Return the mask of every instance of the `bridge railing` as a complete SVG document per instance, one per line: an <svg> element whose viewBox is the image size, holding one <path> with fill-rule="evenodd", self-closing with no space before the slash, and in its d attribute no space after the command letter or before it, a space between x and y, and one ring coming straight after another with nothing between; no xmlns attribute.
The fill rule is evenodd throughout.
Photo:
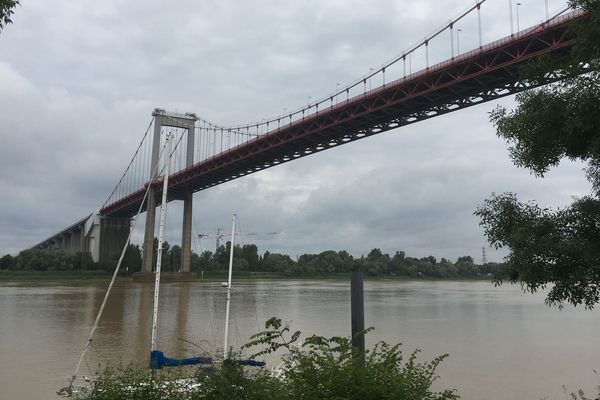
<svg viewBox="0 0 600 400"><path fill-rule="evenodd" d="M314 101L309 96L307 104L293 111L249 124L229 126L221 126L200 118L194 126L195 137L194 158L196 163L208 160L262 136L292 125L303 123L307 118L343 107L353 101L357 101L380 93L391 85L414 79L455 62L465 59L498 44L498 40L511 41L552 24L559 24L571 16L566 0L554 1L551 8L548 0L524 3L536 9L529 10L528 17L541 21L528 28L520 31L519 11L522 4L511 0L476 0L473 5L417 43L389 61L345 86L337 84L335 91ZM103 206L107 206L143 189L151 179L150 162L153 143L148 133L153 126L151 122L124 173ZM504 3L509 7L504 8L508 15L500 16L505 22L500 24L503 29L496 29L495 39L485 33L484 27L495 24L482 19L482 9L494 2L496 5ZM164 128L174 130L178 139L173 150L171 170L176 173L186 168L185 129L177 131L177 127ZM484 35L488 44L483 45ZM499 17L496 12L494 20Z"/></svg>
<svg viewBox="0 0 600 400"><path fill-rule="evenodd" d="M294 110L269 119L265 119L253 123L223 127L214 126L226 132L235 130L255 132L259 135L292 122L323 111L351 98L373 91L373 87L385 87L389 82L404 78L414 77L414 73L423 73L444 60L452 60L468 51L483 48L484 27L486 23L482 20L481 11L485 5L492 3L497 4L505 3L507 12L505 16L494 14L493 19L503 18L506 29L498 31L495 37L486 37L488 43L507 36L513 39L515 35L524 34L524 31L515 30L515 23L519 18L519 9L531 5L536 8L527 14L536 16L541 21L534 26L538 27L541 23L554 20L569 10L568 2L562 0L554 2L552 11L548 0L525 3L509 0L494 1L486 0L477 0L475 4L400 54L356 80L344 86L336 85L336 91L313 101L310 95L307 104ZM478 38L475 45L465 46L465 38ZM477 17L474 24L466 21L469 17ZM446 51L429 51L437 44L438 49L446 49ZM516 26L524 25L517 21ZM462 38L463 46L459 46Z"/></svg>

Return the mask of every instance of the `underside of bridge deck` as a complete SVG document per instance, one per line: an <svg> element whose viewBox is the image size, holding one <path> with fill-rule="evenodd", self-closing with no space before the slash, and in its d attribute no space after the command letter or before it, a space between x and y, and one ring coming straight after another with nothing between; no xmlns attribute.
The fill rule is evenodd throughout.
<svg viewBox="0 0 600 400"><path fill-rule="evenodd" d="M571 29L572 24L586 16L580 13L573 13L550 24L543 24L490 44L342 102L315 114L281 127L199 163L190 166L170 176L168 195L169 200L184 198L190 194L270 167L350 142L403 126L550 83L565 78L553 70L544 77L535 81L523 78L520 68L526 63L545 55L560 55L565 53L575 41ZM101 209L102 215L119 216L131 216L136 213L144 196L145 188L139 190ZM155 192L160 193L161 189L157 183Z"/></svg>

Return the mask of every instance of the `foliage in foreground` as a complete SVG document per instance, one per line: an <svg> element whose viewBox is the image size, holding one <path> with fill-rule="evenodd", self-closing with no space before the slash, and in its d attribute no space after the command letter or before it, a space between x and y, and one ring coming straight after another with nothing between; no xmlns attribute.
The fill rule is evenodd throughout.
<svg viewBox="0 0 600 400"><path fill-rule="evenodd" d="M596 387L597 394L593 397L588 397L582 389L580 389L576 392L569 391L563 384L563 388L566 398L569 400L600 400L600 383ZM594 372L599 382L600 382L600 377L598 376L598 372L595 369Z"/></svg>
<svg viewBox="0 0 600 400"><path fill-rule="evenodd" d="M190 391L181 391L181 371L164 371L154 374L146 369L132 366L108 368L97 375L92 391L86 396L85 400L117 400L121 399L146 400L163 399L186 400L263 399L286 400L290 399L327 400L359 399L450 400L460 398L453 390L432 391L431 386L437 378L436 369L446 355L424 363L418 362L416 350L405 360L398 344L393 346L380 342L362 358L352 346L350 338L311 336L301 345L295 344L300 336L300 332L295 331L288 340L289 326L283 326L280 319L272 318L267 322L266 330L253 336L245 348L262 348L252 357L258 357L267 353L285 350L287 354L283 356L283 379L273 377L269 370L263 369L257 371L242 367L238 364L224 364L212 370L200 369L195 376L202 386Z"/></svg>
<svg viewBox="0 0 600 400"><path fill-rule="evenodd" d="M20 0L0 0L0 31L2 31L4 27L8 24L12 23L11 17L14 12L15 7L20 4Z"/></svg>
<svg viewBox="0 0 600 400"><path fill-rule="evenodd" d="M598 394L593 398L587 397L587 395L580 389L579 389L576 394L575 392L571 392L567 395L569 400L600 400L600 386L596 389L598 389Z"/></svg>
<svg viewBox="0 0 600 400"><path fill-rule="evenodd" d="M272 318L266 322L266 330L252 337L252 341L244 347L264 346L266 349L252 356L254 357L284 349L288 352L283 358L285 378L282 383L289 399L382 399L431 400L456 399L460 397L452 390L445 390L441 392L433 392L430 387L437 378L436 369L447 355L440 356L429 362L421 363L416 360L418 351L414 351L405 361L399 343L393 346L383 342L379 342L363 356L352 345L350 338L342 337L327 338L314 335L305 339L300 347L294 346L301 334L296 330L288 341L289 326L283 326L280 319Z"/></svg>
<svg viewBox="0 0 600 400"><path fill-rule="evenodd" d="M555 210L541 207L533 202L520 202L513 193L494 195L476 210L490 244L496 248L508 247L510 252L506 259L507 266L498 277L499 284L504 279L522 282L525 289L533 292L551 284L546 300L548 304L562 306L564 301L575 305L584 304L586 308L591 308L600 301L600 118L600 0L570 0L571 5L579 7L588 12L588 20L571 27L577 38L576 45L563 57L543 59L529 65L523 73L524 78L534 83L545 77L551 71L562 78L560 82L516 95L517 109L510 111L503 107L496 108L491 114L491 120L496 127L498 136L507 141L513 164L527 169L540 178L564 158L586 162L586 176L592 187L591 195L576 199L567 208Z"/></svg>
<svg viewBox="0 0 600 400"><path fill-rule="evenodd" d="M130 365L108 366L95 376L93 386L91 390L86 396L81 398L98 400L121 399L137 400L180 399L184 399L187 397L181 397L180 387L177 383L178 379L184 378L184 376L180 371L172 370L166 370L156 374L147 369L140 366Z"/></svg>

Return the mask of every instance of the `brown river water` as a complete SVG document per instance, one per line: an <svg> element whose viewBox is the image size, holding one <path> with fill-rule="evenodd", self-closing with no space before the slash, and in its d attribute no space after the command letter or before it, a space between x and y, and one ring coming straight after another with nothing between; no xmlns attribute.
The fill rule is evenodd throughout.
<svg viewBox="0 0 600 400"><path fill-rule="evenodd" d="M567 399L563 385L571 392L581 388L591 395L600 381L593 369L600 369L600 312L568 307L561 311L544 305L544 293L523 294L518 286L505 285L498 288L485 281L366 281L365 286L365 325L376 327L367 337L367 345L382 340L393 343L401 342L406 353L421 348L420 360L429 360L446 352L451 356L441 364L439 387L456 388L464 399ZM0 399L56 399L54 393L72 373L107 286L107 282L16 282L0 282ZM350 335L350 290L348 281L276 281L241 282L233 288L230 344L238 348L252 334L260 330L269 317L278 316L305 334ZM197 345L213 353L222 345L225 308L225 290L217 283L190 282L161 285L159 329L160 347L170 357L193 356ZM148 358L152 311L153 283L117 282L97 332L82 374L110 362L144 362Z"/></svg>

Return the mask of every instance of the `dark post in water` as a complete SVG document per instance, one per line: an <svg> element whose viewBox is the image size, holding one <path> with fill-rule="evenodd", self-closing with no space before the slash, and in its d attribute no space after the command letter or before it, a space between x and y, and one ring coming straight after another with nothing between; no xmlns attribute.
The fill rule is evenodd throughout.
<svg viewBox="0 0 600 400"><path fill-rule="evenodd" d="M364 329L364 307L363 284L363 272L357 269L352 271L351 284L351 329L352 345L358 350L360 355L359 360L361 364L364 362L365 346Z"/></svg>

